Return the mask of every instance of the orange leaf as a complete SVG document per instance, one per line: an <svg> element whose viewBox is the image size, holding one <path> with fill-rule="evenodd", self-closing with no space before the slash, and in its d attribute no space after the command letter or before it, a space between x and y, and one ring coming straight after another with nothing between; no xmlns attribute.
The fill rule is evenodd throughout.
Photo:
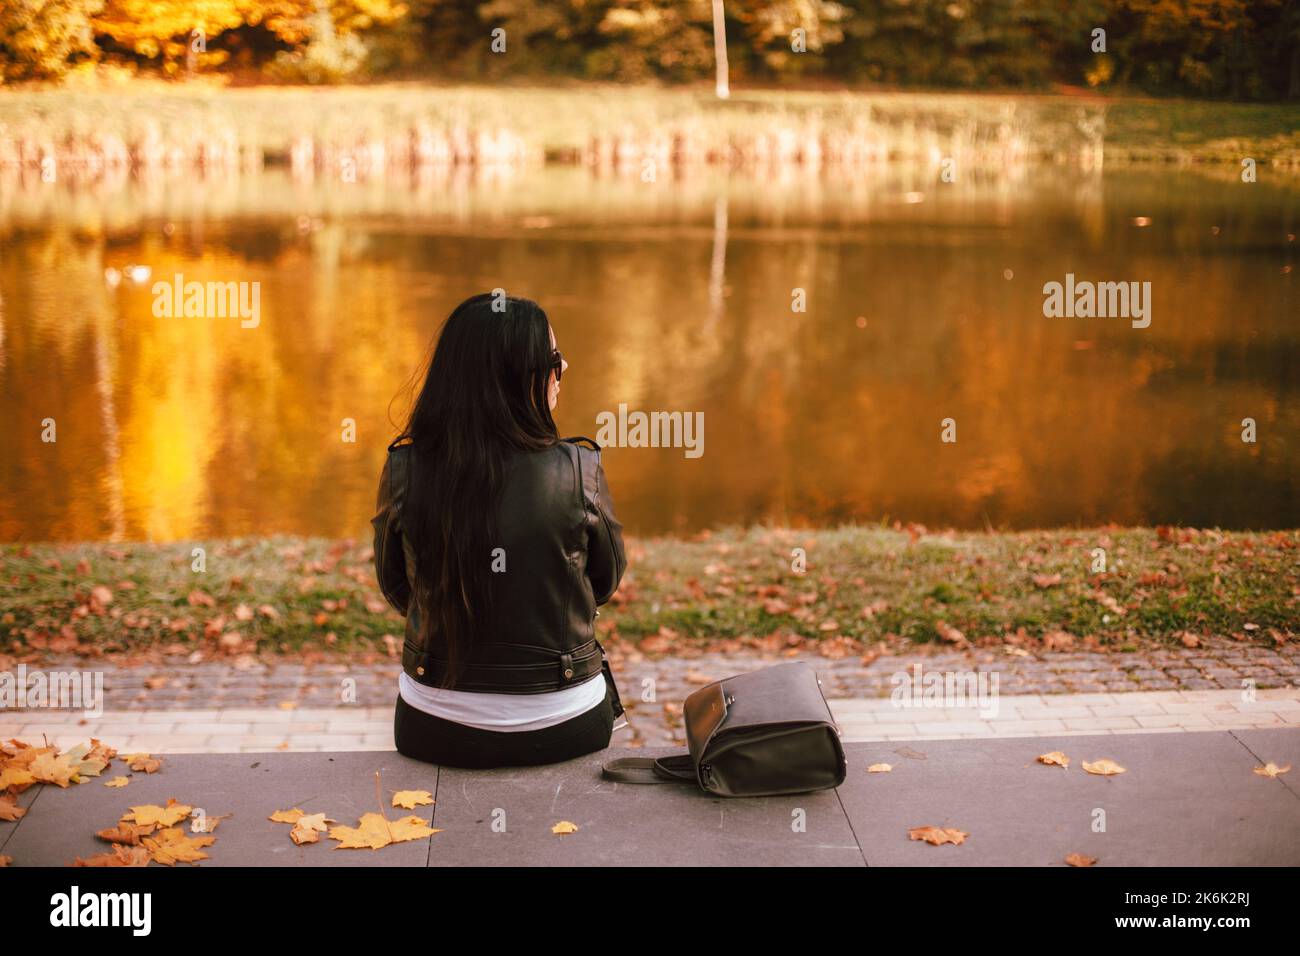
<svg viewBox="0 0 1300 956"><path fill-rule="evenodd" d="M931 826L923 826L909 829L908 833L911 840L920 840L936 846L948 843L956 845L961 845L969 834L954 828L942 828Z"/></svg>
<svg viewBox="0 0 1300 956"><path fill-rule="evenodd" d="M1070 758L1062 752L1058 751L1054 751L1049 753L1043 754L1036 758L1038 762L1049 765L1057 765L1068 769Z"/></svg>
<svg viewBox="0 0 1300 956"><path fill-rule="evenodd" d="M1102 759L1094 762L1083 761L1082 766L1085 771L1091 774L1110 776L1123 773L1127 770L1109 759Z"/></svg>

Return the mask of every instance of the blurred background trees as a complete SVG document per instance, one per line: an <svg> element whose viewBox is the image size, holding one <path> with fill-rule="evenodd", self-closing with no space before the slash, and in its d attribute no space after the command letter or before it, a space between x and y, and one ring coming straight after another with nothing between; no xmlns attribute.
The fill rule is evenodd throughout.
<svg viewBox="0 0 1300 956"><path fill-rule="evenodd" d="M5 0L0 7L0 81L54 81L71 74L110 70L174 77L204 71L238 83L277 81L320 83L406 78L461 80L552 77L586 80L689 82L713 77L712 0ZM819 86L1040 89L1059 84L1250 100L1300 98L1300 0L725 0L727 49L733 79L763 85L794 82ZM504 30L505 55L493 51L493 30ZM1104 50L1097 48L1096 30L1104 30Z"/></svg>

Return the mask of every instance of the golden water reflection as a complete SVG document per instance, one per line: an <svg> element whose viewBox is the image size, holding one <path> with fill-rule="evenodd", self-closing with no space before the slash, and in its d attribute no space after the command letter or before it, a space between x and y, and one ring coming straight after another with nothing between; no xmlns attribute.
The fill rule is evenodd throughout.
<svg viewBox="0 0 1300 956"><path fill-rule="evenodd" d="M604 455L619 514L634 533L685 532L736 522L825 523L890 519L966 527L1178 523L1240 527L1298 526L1299 431L1295 189L1164 172L1093 175L1054 169L943 185L914 171L782 181L600 179L578 169L540 169L494 179L301 187L274 171L229 182L132 183L117 191L24 182L0 196L0 533L2 540L174 539L281 532L364 537L384 448L403 409L399 393L448 309L470 293L501 286L547 307L569 366L557 415L563 433L595 435L597 414L619 408L704 412L705 455L692 460L675 448L609 448ZM1082 279L1152 282L1152 326L1134 330L1126 319L1045 319L1041 286L1071 273ZM151 283L180 273L186 280L260 282L261 323L242 329L237 319L154 318ZM109 285L104 273L144 264L151 278ZM1258 443L1241 442L1241 420L1257 421ZM956 420L957 443L939 441L943 419ZM793 289L806 290L807 312L791 311ZM57 442L41 442L44 419L56 421ZM357 442L342 440L345 419L356 421Z"/></svg>

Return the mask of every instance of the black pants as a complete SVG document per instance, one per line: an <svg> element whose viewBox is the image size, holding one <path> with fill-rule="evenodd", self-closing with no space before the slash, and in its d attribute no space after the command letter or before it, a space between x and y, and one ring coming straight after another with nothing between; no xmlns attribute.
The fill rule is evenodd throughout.
<svg viewBox="0 0 1300 956"><path fill-rule="evenodd" d="M608 685L605 699L598 705L557 725L529 731L494 731L471 727L431 715L410 706L398 695L393 726L398 753L415 759L447 766L476 769L547 764L564 761L609 747L615 716L611 690Z"/></svg>

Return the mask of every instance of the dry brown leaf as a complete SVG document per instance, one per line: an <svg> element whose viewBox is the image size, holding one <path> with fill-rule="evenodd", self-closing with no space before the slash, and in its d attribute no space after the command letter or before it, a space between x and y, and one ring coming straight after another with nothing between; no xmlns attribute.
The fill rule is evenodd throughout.
<svg viewBox="0 0 1300 956"><path fill-rule="evenodd" d="M0 820L7 821L14 821L20 818L27 812L25 808L17 806L16 797L9 795L0 795Z"/></svg>
<svg viewBox="0 0 1300 956"><path fill-rule="evenodd" d="M1049 765L1057 765L1068 769L1070 758L1062 752L1058 751L1053 751L1039 756L1036 758L1038 762Z"/></svg>
<svg viewBox="0 0 1300 956"><path fill-rule="evenodd" d="M156 824L139 825L123 822L119 822L118 826L99 831L95 834L97 838L111 843L132 846L139 845L141 838L152 834L157 828Z"/></svg>
<svg viewBox="0 0 1300 956"><path fill-rule="evenodd" d="M931 826L909 828L908 834L910 839L923 841L937 846L947 843L961 845L969 834L954 828L943 828Z"/></svg>
<svg viewBox="0 0 1300 956"><path fill-rule="evenodd" d="M418 806L429 805L435 803L430 792L421 790L405 790L396 792L392 799L392 806L407 809L414 809Z"/></svg>
<svg viewBox="0 0 1300 956"><path fill-rule="evenodd" d="M1096 858L1090 857L1082 854L1072 853L1065 858L1065 861L1068 865L1078 867L1089 867L1094 865L1098 862Z"/></svg>
<svg viewBox="0 0 1300 956"><path fill-rule="evenodd" d="M1083 761L1082 766L1085 771L1091 774L1110 776L1123 773L1127 770L1110 759L1102 759L1094 762Z"/></svg>
<svg viewBox="0 0 1300 956"><path fill-rule="evenodd" d="M147 773L154 773L161 767L161 759L146 753L136 753L120 757L130 769Z"/></svg>
<svg viewBox="0 0 1300 956"><path fill-rule="evenodd" d="M878 763L870 765L867 769L867 773L887 773L892 771L892 766L887 763Z"/></svg>
<svg viewBox="0 0 1300 956"><path fill-rule="evenodd" d="M146 867L150 861L150 855L148 849L142 846L131 847L119 845L114 845L109 851L84 859L77 857L73 865L79 867Z"/></svg>
<svg viewBox="0 0 1300 956"><path fill-rule="evenodd" d="M169 827L158 832L155 836L142 838L142 845L147 848L151 858L161 864L172 866L179 862L192 864L209 857L201 848L212 845L215 841L215 837L204 836L198 837L187 837L182 830L175 827Z"/></svg>
<svg viewBox="0 0 1300 956"><path fill-rule="evenodd" d="M552 827L552 833L562 835L576 833L579 829L577 825L568 821L560 821Z"/></svg>
<svg viewBox="0 0 1300 956"><path fill-rule="evenodd" d="M1265 765L1254 768L1253 772L1258 775L1270 778L1275 778L1290 771L1291 766L1280 767L1272 762L1270 762Z"/></svg>

